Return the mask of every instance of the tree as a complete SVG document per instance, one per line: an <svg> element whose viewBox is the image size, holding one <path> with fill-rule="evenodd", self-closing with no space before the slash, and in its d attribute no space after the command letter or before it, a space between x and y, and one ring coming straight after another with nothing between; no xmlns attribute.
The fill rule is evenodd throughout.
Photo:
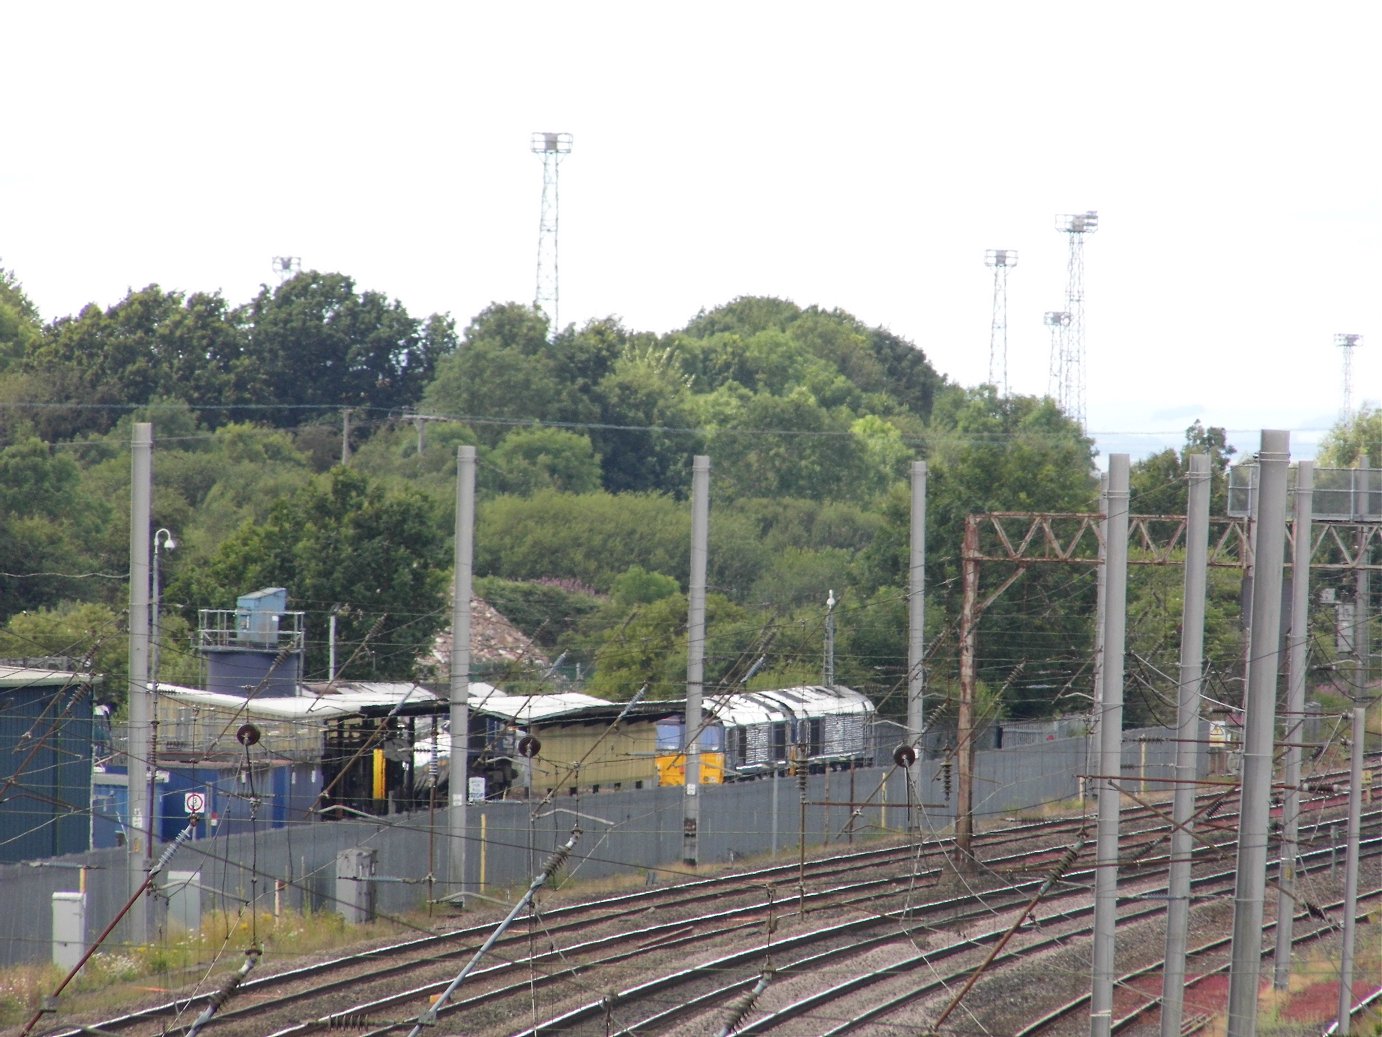
<svg viewBox="0 0 1382 1037"><path fill-rule="evenodd" d="M486 471L494 473L493 479L507 492L526 496L543 489L574 493L588 493L599 488L601 475L600 464L586 435L560 429L536 427L515 430L508 433L489 456Z"/></svg>
<svg viewBox="0 0 1382 1037"><path fill-rule="evenodd" d="M100 509L81 492L78 466L69 454L58 451L32 437L0 450L0 618L28 609L54 605L81 592L78 573L100 569L87 564L86 542L94 533Z"/></svg>
<svg viewBox="0 0 1382 1037"><path fill-rule="evenodd" d="M123 703L126 699L128 676L128 630L123 618L106 605L90 603L70 603L51 608L41 608L11 616L0 630L0 657L11 658L40 657L67 657L74 665L103 678L103 685L97 692L98 698Z"/></svg>
<svg viewBox="0 0 1382 1037"><path fill-rule="evenodd" d="M730 499L742 496L781 496L842 501L856 496L855 478L861 467L860 443L852 436L848 417L823 409L806 390L799 388L782 397L763 394L753 395L733 418L712 432L710 449L716 460L716 489Z"/></svg>
<svg viewBox="0 0 1382 1037"><path fill-rule="evenodd" d="M1326 435L1320 447L1317 461L1321 466L1345 468L1360 466L1376 469L1382 467L1382 410L1365 404L1360 410L1337 423Z"/></svg>
<svg viewBox="0 0 1382 1037"><path fill-rule="evenodd" d="M413 494L383 492L356 472L340 467L274 504L263 521L247 523L225 541L204 567L182 570L166 594L167 600L183 602L191 615L199 608L225 608L240 595L260 587L281 586L289 590L291 608L309 613L309 633L306 673L320 677L326 672L328 646L322 636L327 611L338 611L338 638L345 646L343 676L361 678L400 678L412 675L415 663L448 620L443 601L449 564L446 540L429 520L423 502Z"/></svg>
<svg viewBox="0 0 1382 1037"><path fill-rule="evenodd" d="M1227 472L1236 448L1228 444L1225 430L1220 427L1205 427L1197 419L1186 431L1185 445L1178 452L1168 449L1134 463L1130 472L1131 511L1136 514L1153 515L1184 515L1187 509L1189 461L1191 454L1204 453L1210 457L1210 512L1217 515L1225 513L1227 494Z"/></svg>
<svg viewBox="0 0 1382 1037"><path fill-rule="evenodd" d="M561 389L548 345L546 317L534 307L512 303L491 305L469 323L458 349L438 362L435 376L424 391L422 406L429 414L451 416L474 427L481 443L492 446L515 424L560 420Z"/></svg>
<svg viewBox="0 0 1382 1037"><path fill-rule="evenodd" d="M649 571L638 565L632 565L613 580L611 594L614 604L625 610L641 604L648 604L679 593L681 588L675 579L660 573Z"/></svg>
<svg viewBox="0 0 1382 1037"><path fill-rule="evenodd" d="M1051 401L1024 396L999 398L990 385L959 393L945 394L937 403L929 445L927 497L927 606L951 617L959 617L963 586L960 558L967 514L992 511L1057 512L1093 511L1097 498L1091 442ZM1050 685L1073 679L1087 658L1091 642L1095 582L1091 576L1056 566L1033 567L991 604L982 618L978 638L980 679L1004 692L1016 715L1042 714L1052 709ZM904 594L909 564L910 498L906 482L898 482L882 501L885 525L859 562L861 592ZM955 640L951 638L946 658L936 658L935 669L955 673ZM892 659L906 661L904 625L895 631ZM980 595L1006 574L985 566Z"/></svg>
<svg viewBox="0 0 1382 1037"><path fill-rule="evenodd" d="M250 393L241 362L242 339L219 296L198 294L188 297L152 286L128 293L122 301L104 310L89 304L75 317L65 317L48 326L41 341L28 351L24 365L44 401L68 405L46 409L35 423L45 439L65 439L79 433L106 432L132 407L163 397L220 407L227 401L244 401Z"/></svg>
<svg viewBox="0 0 1382 1037"><path fill-rule="evenodd" d="M688 382L673 351L646 344L628 349L599 383L600 426L592 435L601 456L604 488L611 492L662 492L681 498L688 494L692 459L700 446L700 437L689 429L694 423L687 406Z"/></svg>
<svg viewBox="0 0 1382 1037"><path fill-rule="evenodd" d="M255 390L279 409L272 417L277 425L293 425L322 410L356 407L395 411L416 405L433 378L439 363L457 348L451 318L434 315L423 323L409 316L402 304L374 291L357 292L351 277L312 271L298 274L272 290L265 286L251 303L236 312L240 323L249 330L247 353L255 367Z"/></svg>
<svg viewBox="0 0 1382 1037"><path fill-rule="evenodd" d="M686 696L688 598L681 594L660 598L631 612L626 622L612 629L596 654L596 670L585 690L591 694L617 701L628 699L647 683L649 699L678 699ZM719 595L707 594L705 603L706 645L704 663L706 684L711 687L719 676L731 668L753 636L756 626L748 612Z"/></svg>
<svg viewBox="0 0 1382 1037"><path fill-rule="evenodd" d="M38 311L25 294L19 281L12 271L0 267L0 375L17 366L40 339L42 331Z"/></svg>
<svg viewBox="0 0 1382 1037"><path fill-rule="evenodd" d="M658 495L563 494L544 489L527 498L505 496L482 502L477 510L475 567L478 575L503 575L511 579L571 579L607 593L615 576L632 564L685 581L689 563L690 512L686 505Z"/></svg>

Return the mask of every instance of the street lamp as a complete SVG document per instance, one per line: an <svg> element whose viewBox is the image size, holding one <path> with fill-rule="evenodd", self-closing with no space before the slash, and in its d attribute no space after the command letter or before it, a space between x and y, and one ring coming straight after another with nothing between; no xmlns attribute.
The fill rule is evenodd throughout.
<svg viewBox="0 0 1382 1037"><path fill-rule="evenodd" d="M161 527L154 533L151 573L150 616L151 645L150 672L150 686L156 695L158 685L158 666L160 643L161 645L159 562L162 549L172 550L177 547L177 542L169 530Z"/></svg>

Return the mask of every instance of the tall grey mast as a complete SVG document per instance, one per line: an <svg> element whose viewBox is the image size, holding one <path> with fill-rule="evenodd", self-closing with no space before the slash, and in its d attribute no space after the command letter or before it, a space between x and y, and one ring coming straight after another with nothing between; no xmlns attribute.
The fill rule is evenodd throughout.
<svg viewBox="0 0 1382 1037"><path fill-rule="evenodd" d="M462 444L458 449L454 557L454 578L450 667L450 726L451 746L448 781L450 797L448 813L450 841L448 859L449 896L464 898L466 874L469 723L469 694L471 655L471 614L475 476L475 446Z"/></svg>
<svg viewBox="0 0 1382 1037"><path fill-rule="evenodd" d="M1018 264L1017 250L991 249L986 251L985 264L994 270L993 302L990 337L990 347L988 380L1002 398L1008 396L1007 368L1007 272Z"/></svg>
<svg viewBox="0 0 1382 1037"><path fill-rule="evenodd" d="M1258 988L1261 964L1268 836L1268 821L1278 674L1289 433L1279 430L1262 430L1259 457L1259 479L1252 541L1253 583L1248 638L1247 684L1244 696L1245 729L1242 754L1242 798L1238 842L1228 1006L1227 1037L1252 1037L1256 1031Z"/></svg>
<svg viewBox="0 0 1382 1037"><path fill-rule="evenodd" d="M1051 393L1066 414L1076 421L1083 430L1086 424L1084 363L1085 359L1084 252L1085 236L1095 233L1099 226L1098 212L1091 210L1083 213L1057 215L1054 220L1057 231L1067 235L1068 245L1066 309L1061 313L1047 314L1047 322L1053 329L1053 353L1051 360ZM1052 316L1064 319L1053 324Z"/></svg>
<svg viewBox="0 0 1382 1037"><path fill-rule="evenodd" d="M1193 825L1196 785L1201 755L1199 741L1210 507L1210 457L1198 452L1189 456L1189 482L1183 582L1182 630L1177 708L1175 784L1173 790L1173 822L1168 897L1161 1019L1161 1037L1179 1037L1181 1030L1188 933L1191 858L1194 846Z"/></svg>
<svg viewBox="0 0 1382 1037"><path fill-rule="evenodd" d="M559 332L558 228L559 224L559 170L561 159L572 150L572 137L571 133L549 132L534 132L531 139L531 151L543 158L543 186L539 233L536 287L534 305L548 317L550 338Z"/></svg>
<svg viewBox="0 0 1382 1037"><path fill-rule="evenodd" d="M701 775L700 762L700 737L703 724L702 703L705 637L705 615L710 461L707 456L696 455L693 462L692 521L689 585L687 692L685 719L685 758L683 862L691 866L698 865L699 788Z"/></svg>
<svg viewBox="0 0 1382 1037"><path fill-rule="evenodd" d="M1111 1033L1114 978L1121 789L1119 783L1123 726L1124 665L1129 527L1129 455L1110 454L1106 496L1106 526L1104 644L1101 716L1098 728L1098 770L1094 783L1098 790L1094 933L1092 958L1091 1037L1107 1037Z"/></svg>
<svg viewBox="0 0 1382 1037"><path fill-rule="evenodd" d="M151 553L152 469L152 424L138 421L133 428L132 441L129 612L129 687L127 754L128 810L130 826L127 850L129 892L133 895L141 889L152 865L151 837L155 827L149 815L151 780L149 761L151 749L151 710L149 685ZM135 945L146 943L150 937L148 899L141 897L130 912L129 939Z"/></svg>

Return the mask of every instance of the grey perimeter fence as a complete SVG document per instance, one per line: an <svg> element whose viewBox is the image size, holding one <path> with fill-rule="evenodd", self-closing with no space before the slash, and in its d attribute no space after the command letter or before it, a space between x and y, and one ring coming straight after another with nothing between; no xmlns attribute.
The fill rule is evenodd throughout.
<svg viewBox="0 0 1382 1037"><path fill-rule="evenodd" d="M153 927L159 939L169 939L209 910L245 915L286 909L339 911L352 921L410 911L454 892L447 884L449 834L445 811L339 821L306 820L282 828L192 841L178 847L158 881ZM646 883L680 881L693 872L683 864L683 789L660 788L558 797L543 805L522 800L474 803L467 808L466 883L469 892L511 903L576 824L583 831L563 874L563 881L629 876ZM948 795L942 759L928 752L921 764L918 796L910 802L904 772L887 765L807 776L804 792L793 776L701 787L697 860L705 867L801 846L846 848L875 837L913 829L941 835L954 823L954 791ZM130 897L127 851L116 848L0 868L0 964L62 959L54 933L68 956L96 939ZM1091 747L1087 738L1045 735L1005 739L1006 747L976 752L973 801L976 824L984 825L1025 810L1079 797ZM1132 791L1161 792L1173 770L1176 748L1169 728L1125 732L1122 771ZM880 764L891 757L895 729L879 733ZM76 891L84 892L78 917L62 913ZM123 924L107 940L102 950L122 949Z"/></svg>

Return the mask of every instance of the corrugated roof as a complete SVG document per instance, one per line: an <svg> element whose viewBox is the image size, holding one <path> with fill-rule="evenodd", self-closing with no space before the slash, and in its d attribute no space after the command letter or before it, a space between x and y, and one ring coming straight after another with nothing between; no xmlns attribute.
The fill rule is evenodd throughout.
<svg viewBox="0 0 1382 1037"><path fill-rule="evenodd" d="M0 666L0 687L10 688L63 686L74 683L89 684L94 682L91 674L17 666Z"/></svg>

